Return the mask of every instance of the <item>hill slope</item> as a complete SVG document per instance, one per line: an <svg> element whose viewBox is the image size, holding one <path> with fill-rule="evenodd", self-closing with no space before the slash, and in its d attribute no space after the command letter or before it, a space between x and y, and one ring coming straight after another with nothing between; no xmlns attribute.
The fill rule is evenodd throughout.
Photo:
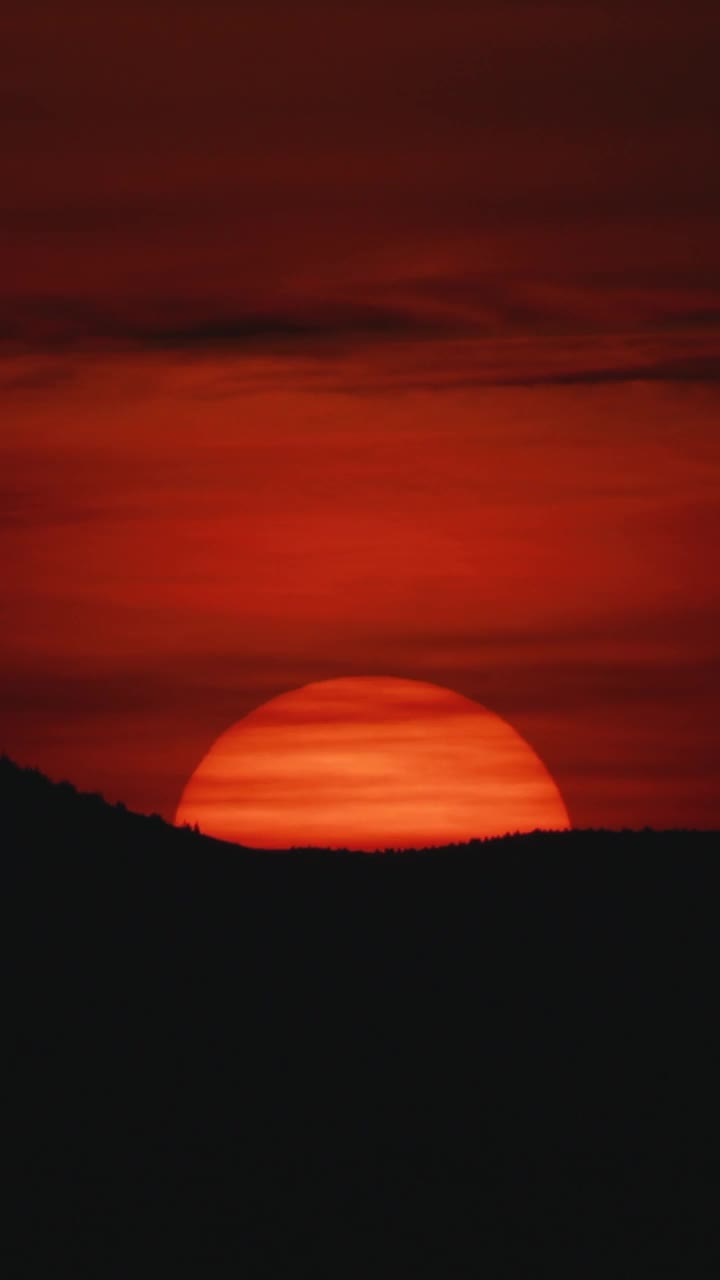
<svg viewBox="0 0 720 1280"><path fill-rule="evenodd" d="M348 1251L405 1240L415 1275L475 1275L482 1242L498 1235L531 1258L547 1230L580 1249L602 1197L630 1194L635 1208L623 1222L636 1250L653 1247L699 1249L707 1242L666 1216L654 1222L648 1188L663 1184L674 1205L709 1206L717 1192L720 1115L715 1101L720 1055L716 987L719 968L717 835L695 833L574 833L520 837L443 851L395 856L253 853L123 811L3 761L0 765L0 799L5 827L4 878L15 998L9 1021L17 1071L13 1087L14 1171L56 1195L69 1188L101 1239L113 1205L150 1197L156 1221L200 1223L198 1274L208 1275L207 1242L243 1214L245 1243L259 1274L296 1275L315 1222L324 1243L335 1232L348 1274ZM525 1234L508 1226L519 1205Z"/></svg>

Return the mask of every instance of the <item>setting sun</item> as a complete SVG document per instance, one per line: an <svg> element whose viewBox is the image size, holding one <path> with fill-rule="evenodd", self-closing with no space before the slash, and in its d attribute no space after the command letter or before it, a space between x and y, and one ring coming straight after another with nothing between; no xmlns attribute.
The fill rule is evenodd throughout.
<svg viewBox="0 0 720 1280"><path fill-rule="evenodd" d="M359 677L314 683L274 698L235 724L215 742L186 785L176 816L177 824L197 823L204 833L253 847L328 846L370 850L438 845L535 828L565 829L571 824L557 786L533 750L508 723L466 697L427 682L384 677Z"/></svg>

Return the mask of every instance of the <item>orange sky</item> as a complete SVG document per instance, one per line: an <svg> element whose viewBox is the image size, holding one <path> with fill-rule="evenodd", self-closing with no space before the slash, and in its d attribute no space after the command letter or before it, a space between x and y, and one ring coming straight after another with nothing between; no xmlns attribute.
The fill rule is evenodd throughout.
<svg viewBox="0 0 720 1280"><path fill-rule="evenodd" d="M512 722L551 767L576 825L720 824L717 576L720 376L720 182L713 155L718 122L717 5L525 3L259 4L58 5L11 2L0 47L4 179L0 196L0 539L3 563L0 750L142 809L172 815L183 784L216 735L263 699L312 680L351 674L384 674L435 681L476 699Z"/></svg>

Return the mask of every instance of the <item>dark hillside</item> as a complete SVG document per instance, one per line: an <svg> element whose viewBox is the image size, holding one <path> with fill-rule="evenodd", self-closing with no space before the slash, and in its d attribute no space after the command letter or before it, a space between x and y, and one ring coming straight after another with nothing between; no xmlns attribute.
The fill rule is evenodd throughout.
<svg viewBox="0 0 720 1280"><path fill-rule="evenodd" d="M416 854L366 856L324 852L255 853L127 812L4 761L0 763L0 804L5 829L4 878L12 996L9 1014L13 1072L9 1094L14 1182L31 1187L29 1204L51 1205L65 1251L90 1243L105 1253L101 1275L126 1275L107 1240L138 1232L140 1222L182 1249L199 1276L226 1274L231 1239L254 1275L378 1275L380 1253L398 1275L475 1275L489 1250L498 1258L491 1275L523 1275L542 1247L579 1265L588 1246L614 1275L650 1275L651 1258L676 1259L665 1274L705 1276L709 1224L720 1185L720 1028L718 1010L720 868L717 835L685 832L539 834Z"/></svg>

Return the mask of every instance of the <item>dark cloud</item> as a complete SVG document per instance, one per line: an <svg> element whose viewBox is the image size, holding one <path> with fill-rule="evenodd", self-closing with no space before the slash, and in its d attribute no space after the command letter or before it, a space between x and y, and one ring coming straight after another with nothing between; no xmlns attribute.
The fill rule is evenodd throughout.
<svg viewBox="0 0 720 1280"><path fill-rule="evenodd" d="M713 383L720 381L720 349L717 355L679 358L668 357L654 362L631 364L614 368L579 368L493 379L493 385L511 387L589 386L609 385L628 382Z"/></svg>
<svg viewBox="0 0 720 1280"><path fill-rule="evenodd" d="M148 346L160 346L172 349L195 348L223 348L241 346L281 347L311 343L345 343L350 340L379 339L417 335L434 336L443 332L442 326L410 312L388 307L358 303L345 306L321 306L305 312L248 313L192 324L163 327L132 333L132 340Z"/></svg>
<svg viewBox="0 0 720 1280"><path fill-rule="evenodd" d="M7 664L0 678L3 705L8 716L20 714L27 719L37 716L49 719L79 718L99 722L132 719L139 714L161 713L175 720L194 720L201 710L208 723L221 713L217 733L227 726L228 707L233 708L236 719L269 697L319 678L317 661L295 661L263 652L219 653L215 650L186 654L179 660L171 656L101 660L56 661L42 668Z"/></svg>
<svg viewBox="0 0 720 1280"><path fill-rule="evenodd" d="M134 309L104 308L70 298L41 300L0 307L0 337L8 356L24 353L24 367L8 366L5 377L0 363L0 388L8 393L52 389L78 376L72 360L83 353L174 352L204 356L213 352L239 355L304 357L329 360L327 376L339 377L335 361L374 348L382 353L358 383L351 364L341 373L335 389L361 395L391 389L448 389L600 386L633 382L716 383L720 380L720 332L714 331L715 311L677 313L677 333L661 331L615 338L610 331L582 331L567 313L562 324L557 311L491 290L467 289L468 305L417 306L410 297L403 303L324 301L282 310L164 303ZM445 302L463 297L461 285L446 292L440 282L433 292ZM35 346L44 350L35 366L29 353Z"/></svg>
<svg viewBox="0 0 720 1280"><path fill-rule="evenodd" d="M236 348L291 349L295 346L338 344L376 339L421 336L430 337L454 332L458 326L403 308L362 302L337 303L332 301L285 310L216 307L200 308L179 304L143 305L132 311L102 307L70 297L60 299L52 298L7 304L0 309L0 340L10 346L78 349L95 342L114 349L222 350Z"/></svg>
<svg viewBox="0 0 720 1280"><path fill-rule="evenodd" d="M720 660L705 653L686 651L664 657L648 657L644 643L637 643L635 655L619 657L607 648L608 631L602 627L581 629L571 627L543 635L500 632L488 642L477 636L464 636L464 650L444 636L435 649L424 635L381 636L366 646L347 641L341 658L290 653L279 655L253 650L188 652L181 658L134 658L52 665L41 669L7 667L0 682L3 705L8 715L86 718L103 721L156 713L191 721L200 713L209 721L221 716L218 732L227 725L228 712L238 718L269 698L306 684L343 677L381 676L446 685L500 713L563 715L623 707L633 716L644 707L701 706L703 699L720 685ZM411 692L405 702L399 699L393 710L399 719L416 715L417 703ZM334 724L338 716L334 704L317 717ZM673 622L678 636L686 623L680 617Z"/></svg>

